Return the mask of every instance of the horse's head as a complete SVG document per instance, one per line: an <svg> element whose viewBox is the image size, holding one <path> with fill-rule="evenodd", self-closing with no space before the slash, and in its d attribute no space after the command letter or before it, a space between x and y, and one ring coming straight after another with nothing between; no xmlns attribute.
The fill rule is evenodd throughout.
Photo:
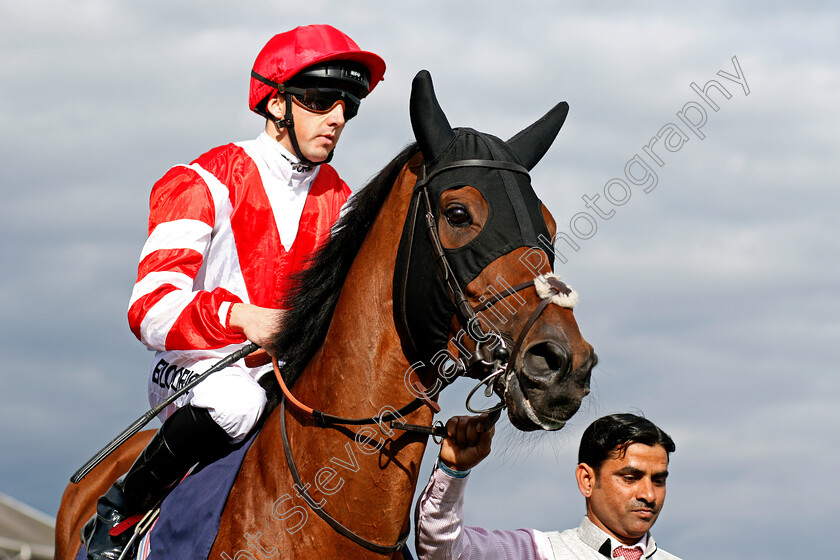
<svg viewBox="0 0 840 560"><path fill-rule="evenodd" d="M507 142L471 129L452 129L435 96L428 72L420 72L414 80L410 106L412 124L424 161L415 189L400 244L394 281L395 312L410 354L415 355L447 381L460 371L482 379L504 400L511 422L521 430L559 429L577 410L588 391L591 371L597 360L591 346L581 336L571 310L577 295L551 273L554 255L551 242L555 232L554 220L533 191L528 173L549 148L565 119L569 105L560 103L545 116Z"/></svg>

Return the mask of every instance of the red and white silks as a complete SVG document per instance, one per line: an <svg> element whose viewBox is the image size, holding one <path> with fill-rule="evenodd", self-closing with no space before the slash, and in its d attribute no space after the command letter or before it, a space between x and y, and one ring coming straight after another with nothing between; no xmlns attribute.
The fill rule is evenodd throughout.
<svg viewBox="0 0 840 560"><path fill-rule="evenodd" d="M128 317L132 331L146 346L157 351L149 376L149 403L156 405L188 381L247 342L244 336L232 331L227 324L231 304L241 302L275 309L289 289L292 275L302 269L310 255L330 237L330 231L351 191L331 166L323 164L305 172L294 171L288 160L297 159L264 132L255 140L221 146L202 155L191 164L175 166L153 186L150 201L149 236L141 254L137 278L129 306ZM185 403L209 409L212 417L235 439L240 439L253 427L265 403L265 394L255 380L271 367L247 368L242 361L228 369L213 375L162 413L162 420Z"/></svg>

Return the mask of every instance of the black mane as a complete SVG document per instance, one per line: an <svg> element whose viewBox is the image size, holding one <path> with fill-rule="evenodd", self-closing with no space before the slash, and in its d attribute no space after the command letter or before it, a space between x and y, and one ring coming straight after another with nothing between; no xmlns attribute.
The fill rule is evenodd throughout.
<svg viewBox="0 0 840 560"><path fill-rule="evenodd" d="M281 307L290 310L286 316L283 328L265 348L283 364L282 372L285 383L291 387L324 340L345 279L367 233L392 187L399 173L413 155L419 151L417 144L413 142L405 148L360 190L351 197L343 215L333 228L333 236L312 257L307 268L293 277L292 287ZM269 403L267 409L272 409L279 401L279 387L273 374L262 376L261 382L267 391Z"/></svg>

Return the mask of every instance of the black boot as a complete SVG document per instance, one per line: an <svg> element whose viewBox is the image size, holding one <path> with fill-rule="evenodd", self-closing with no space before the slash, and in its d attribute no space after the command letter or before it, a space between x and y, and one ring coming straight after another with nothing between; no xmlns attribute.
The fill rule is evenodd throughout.
<svg viewBox="0 0 840 560"><path fill-rule="evenodd" d="M231 440L227 433L213 421L207 410L188 405L176 411L161 427L126 474L115 482L105 495L98 500L96 514L82 529L82 540L86 548L88 560L117 560L134 532L128 529L115 537L109 533L112 529L132 515L142 514L157 504L172 486L179 482L192 466L217 455Z"/></svg>

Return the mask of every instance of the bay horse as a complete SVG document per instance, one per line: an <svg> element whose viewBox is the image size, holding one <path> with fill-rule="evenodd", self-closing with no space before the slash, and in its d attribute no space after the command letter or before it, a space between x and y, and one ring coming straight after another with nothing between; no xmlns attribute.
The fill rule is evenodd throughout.
<svg viewBox="0 0 840 560"><path fill-rule="evenodd" d="M468 128L452 128L437 101L428 71L419 72L412 85L410 113L416 141L407 147L351 199L332 236L296 282L285 327L266 349L274 356L276 377L263 377L271 406L245 455L226 502L209 559L309 558L316 554L338 558L399 558L409 527L412 500L439 393L460 374L477 378L506 405L509 420L520 430L559 429L576 412L588 391L591 371L597 361L591 345L582 338L572 312L574 292L551 273L553 254L543 243L555 234L554 220L533 192L528 173L550 147L565 119L569 107L564 102L507 142ZM93 513L96 500L130 465L151 435L141 431L63 496L56 527L56 559L69 560L79 554L79 529Z"/></svg>

